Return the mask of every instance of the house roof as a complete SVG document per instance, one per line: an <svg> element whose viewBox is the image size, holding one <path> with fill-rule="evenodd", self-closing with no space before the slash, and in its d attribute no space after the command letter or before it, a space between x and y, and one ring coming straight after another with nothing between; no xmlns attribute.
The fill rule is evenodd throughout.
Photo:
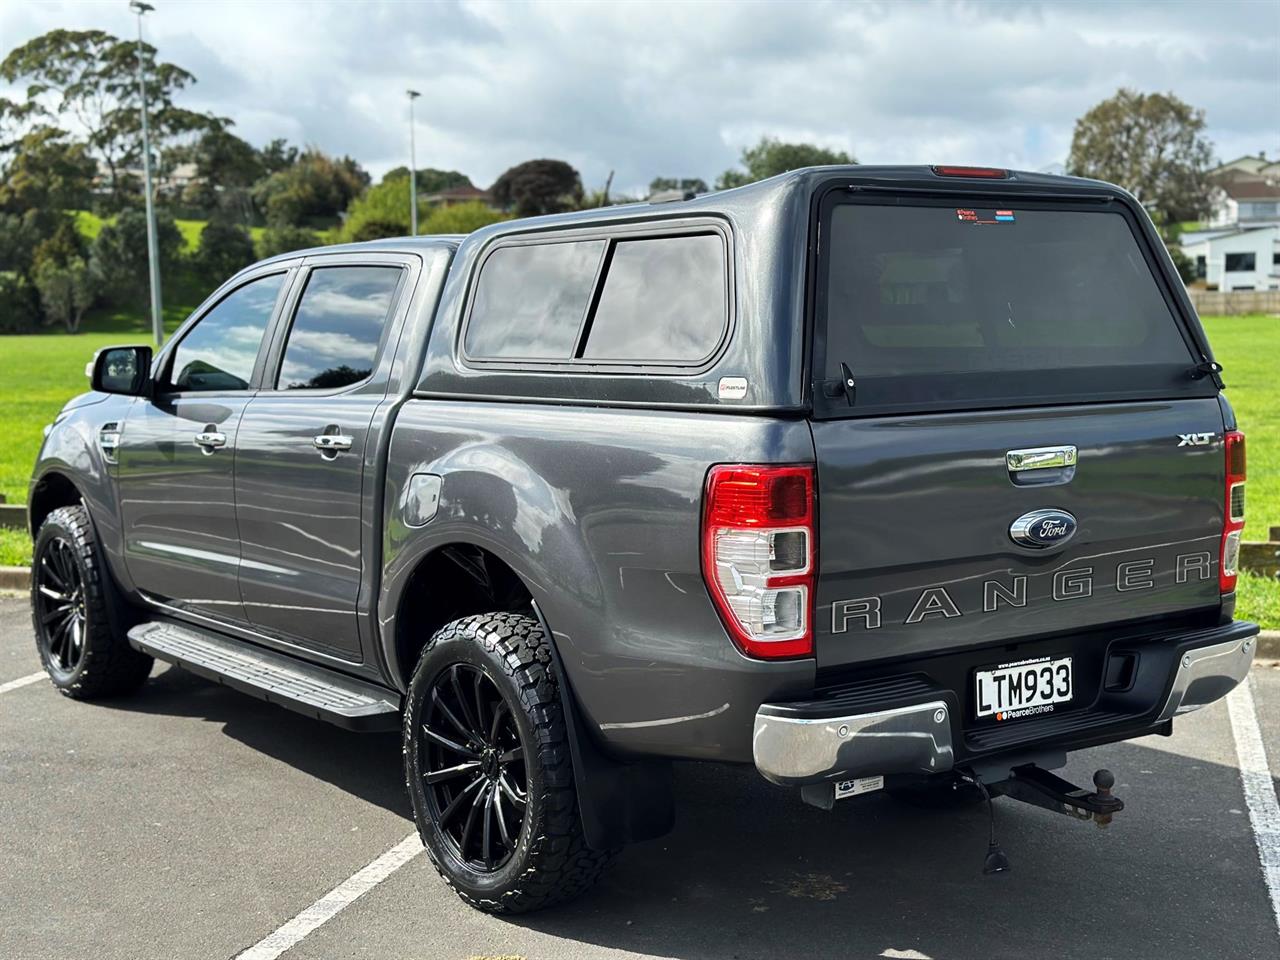
<svg viewBox="0 0 1280 960"><path fill-rule="evenodd" d="M1280 179L1269 179L1261 177L1238 176L1222 179L1222 190L1233 200L1280 199Z"/></svg>
<svg viewBox="0 0 1280 960"><path fill-rule="evenodd" d="M1210 172L1211 177L1235 171L1242 171L1255 174L1261 172L1264 168L1277 165L1278 161L1270 161L1264 156L1246 155L1222 164Z"/></svg>

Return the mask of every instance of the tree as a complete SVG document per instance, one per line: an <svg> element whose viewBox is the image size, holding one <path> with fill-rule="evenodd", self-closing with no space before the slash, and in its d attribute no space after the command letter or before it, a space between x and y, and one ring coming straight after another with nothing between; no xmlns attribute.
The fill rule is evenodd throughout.
<svg viewBox="0 0 1280 960"><path fill-rule="evenodd" d="M370 188L353 200L347 209L341 233L344 240L359 241L407 235L410 231L410 202L407 168L400 178L384 178L382 182Z"/></svg>
<svg viewBox="0 0 1280 960"><path fill-rule="evenodd" d="M199 246L196 256L196 262L204 279L215 286L255 260L255 250L249 231L240 225L222 218L215 218L206 224L201 232Z"/></svg>
<svg viewBox="0 0 1280 960"><path fill-rule="evenodd" d="M140 209L126 209L112 222L105 224L91 246L89 264L107 297L118 304L144 300L149 283L146 217ZM171 217L156 212L157 244L162 276L172 270L178 259L183 243L182 235Z"/></svg>
<svg viewBox="0 0 1280 960"><path fill-rule="evenodd" d="M1113 97L1098 104L1077 120L1067 165L1070 174L1109 181L1125 188L1145 205L1152 206L1169 222L1197 219L1210 213L1213 187L1208 175L1212 159L1212 145L1203 134L1206 124L1203 110L1195 109L1171 94L1144 94L1122 87Z"/></svg>
<svg viewBox="0 0 1280 960"><path fill-rule="evenodd" d="M857 163L856 159L843 151L832 150L811 144L782 142L776 138L765 136L753 147L744 148L741 155L741 163L745 170L730 169L725 171L716 182L716 190L723 190L768 178L795 169L811 166L836 164L845 165Z"/></svg>
<svg viewBox="0 0 1280 960"><path fill-rule="evenodd" d="M416 185L419 197L439 193L452 188L465 186L470 187L474 185L468 176L458 171L427 168L417 170ZM385 183L395 180L407 180L409 172L407 166L399 166L388 171L380 182ZM407 191L407 184L403 187Z"/></svg>
<svg viewBox="0 0 1280 960"><path fill-rule="evenodd" d="M252 207L248 189L266 174L260 153L247 142L223 128L207 130L187 152L188 159L196 165L197 179L186 188L183 195L184 203L209 211L217 210L221 197L225 205L246 221L252 216Z"/></svg>
<svg viewBox="0 0 1280 960"><path fill-rule="evenodd" d="M494 202L504 209L513 209L520 217L560 212L577 208L583 199L583 189L579 173L567 162L551 159L538 159L524 162L505 171L490 189Z"/></svg>
<svg viewBox="0 0 1280 960"><path fill-rule="evenodd" d="M96 300L99 283L98 279L82 257L73 257L63 265L51 260L40 260L35 271L35 280L46 325L61 324L69 334L77 332L84 315Z"/></svg>
<svg viewBox="0 0 1280 960"><path fill-rule="evenodd" d="M284 225L282 226L269 226L255 244L255 251L258 258L263 259L281 254L323 245L323 241L317 232L297 226Z"/></svg>
<svg viewBox="0 0 1280 960"><path fill-rule="evenodd" d="M289 146L284 138L275 138L259 151L259 161L265 174L269 175L291 167L298 161L299 151L297 147Z"/></svg>
<svg viewBox="0 0 1280 960"><path fill-rule="evenodd" d="M39 126L29 131L17 141L11 160L0 169L0 208L15 213L34 211L53 213L87 206L95 170L93 161L88 155L85 144L69 140L69 135L64 131L50 126Z"/></svg>
<svg viewBox="0 0 1280 960"><path fill-rule="evenodd" d="M432 212L423 225L423 232L427 234L467 234L490 224L510 219L509 215L497 211L478 201L473 201L439 207Z"/></svg>
<svg viewBox="0 0 1280 960"><path fill-rule="evenodd" d="M335 160L312 146L293 165L272 174L253 188L254 199L265 214L268 223L274 226L299 225L306 221L335 219L364 189L371 178L350 156Z"/></svg>
<svg viewBox="0 0 1280 960"><path fill-rule="evenodd" d="M173 104L174 94L196 80L189 72L170 63L158 62L154 46L121 39L101 30L74 31L58 29L43 34L12 50L0 64L0 77L12 84L26 83L26 115L60 122L70 117L85 132L89 152L101 160L108 170L110 188L118 201L124 185L121 173L131 165L141 164L140 112L137 73L139 50L147 73L147 97L153 146L163 155L167 144L179 136L228 124L227 120L186 110Z"/></svg>
<svg viewBox="0 0 1280 960"><path fill-rule="evenodd" d="M649 185L649 195L677 190L685 194L700 194L708 192L709 188L704 180L700 178L681 178L655 177Z"/></svg>
<svg viewBox="0 0 1280 960"><path fill-rule="evenodd" d="M45 325L61 324L69 333L77 332L84 314L97 298L102 284L90 269L85 256L85 243L71 218L65 215L56 230L35 248L32 278L39 295Z"/></svg>

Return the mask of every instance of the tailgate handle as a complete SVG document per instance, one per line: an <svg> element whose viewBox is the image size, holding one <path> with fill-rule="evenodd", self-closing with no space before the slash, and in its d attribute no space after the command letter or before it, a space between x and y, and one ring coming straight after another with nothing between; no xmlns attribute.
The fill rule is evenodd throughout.
<svg viewBox="0 0 1280 960"><path fill-rule="evenodd" d="M1010 473L1053 468L1074 467L1077 462L1077 448L1073 445L1061 445L1013 450L1006 452L1006 464Z"/></svg>

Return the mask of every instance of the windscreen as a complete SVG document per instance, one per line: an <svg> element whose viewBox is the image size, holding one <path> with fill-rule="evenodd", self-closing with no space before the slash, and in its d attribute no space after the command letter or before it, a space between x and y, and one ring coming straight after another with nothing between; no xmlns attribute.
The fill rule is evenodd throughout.
<svg viewBox="0 0 1280 960"><path fill-rule="evenodd" d="M856 385L850 412L875 406L936 408L1202 394L1206 387L1189 375L1195 360L1124 215L1117 212L942 205L838 203L828 208L827 251L822 265L824 340L821 360L830 381L840 382L842 361L850 368Z"/></svg>

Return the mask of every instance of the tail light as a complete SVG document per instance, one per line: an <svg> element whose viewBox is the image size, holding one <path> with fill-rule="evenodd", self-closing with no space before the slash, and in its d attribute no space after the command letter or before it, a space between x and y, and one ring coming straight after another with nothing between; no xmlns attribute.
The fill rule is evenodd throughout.
<svg viewBox="0 0 1280 960"><path fill-rule="evenodd" d="M813 466L726 465L713 467L708 475L705 494L702 535L703 575L720 617L732 639L746 655L768 659L804 657L813 655L812 611L816 552L814 522L815 475Z"/></svg>
<svg viewBox="0 0 1280 960"><path fill-rule="evenodd" d="M1225 594L1235 591L1237 580L1240 543L1244 523L1245 505L1246 458L1245 435L1238 431L1230 431L1225 434L1225 468L1224 527L1221 544L1219 574L1221 592Z"/></svg>
<svg viewBox="0 0 1280 960"><path fill-rule="evenodd" d="M995 179L1008 179L1008 171L1003 169L967 166L945 165L935 165L931 168L936 176L968 178Z"/></svg>

